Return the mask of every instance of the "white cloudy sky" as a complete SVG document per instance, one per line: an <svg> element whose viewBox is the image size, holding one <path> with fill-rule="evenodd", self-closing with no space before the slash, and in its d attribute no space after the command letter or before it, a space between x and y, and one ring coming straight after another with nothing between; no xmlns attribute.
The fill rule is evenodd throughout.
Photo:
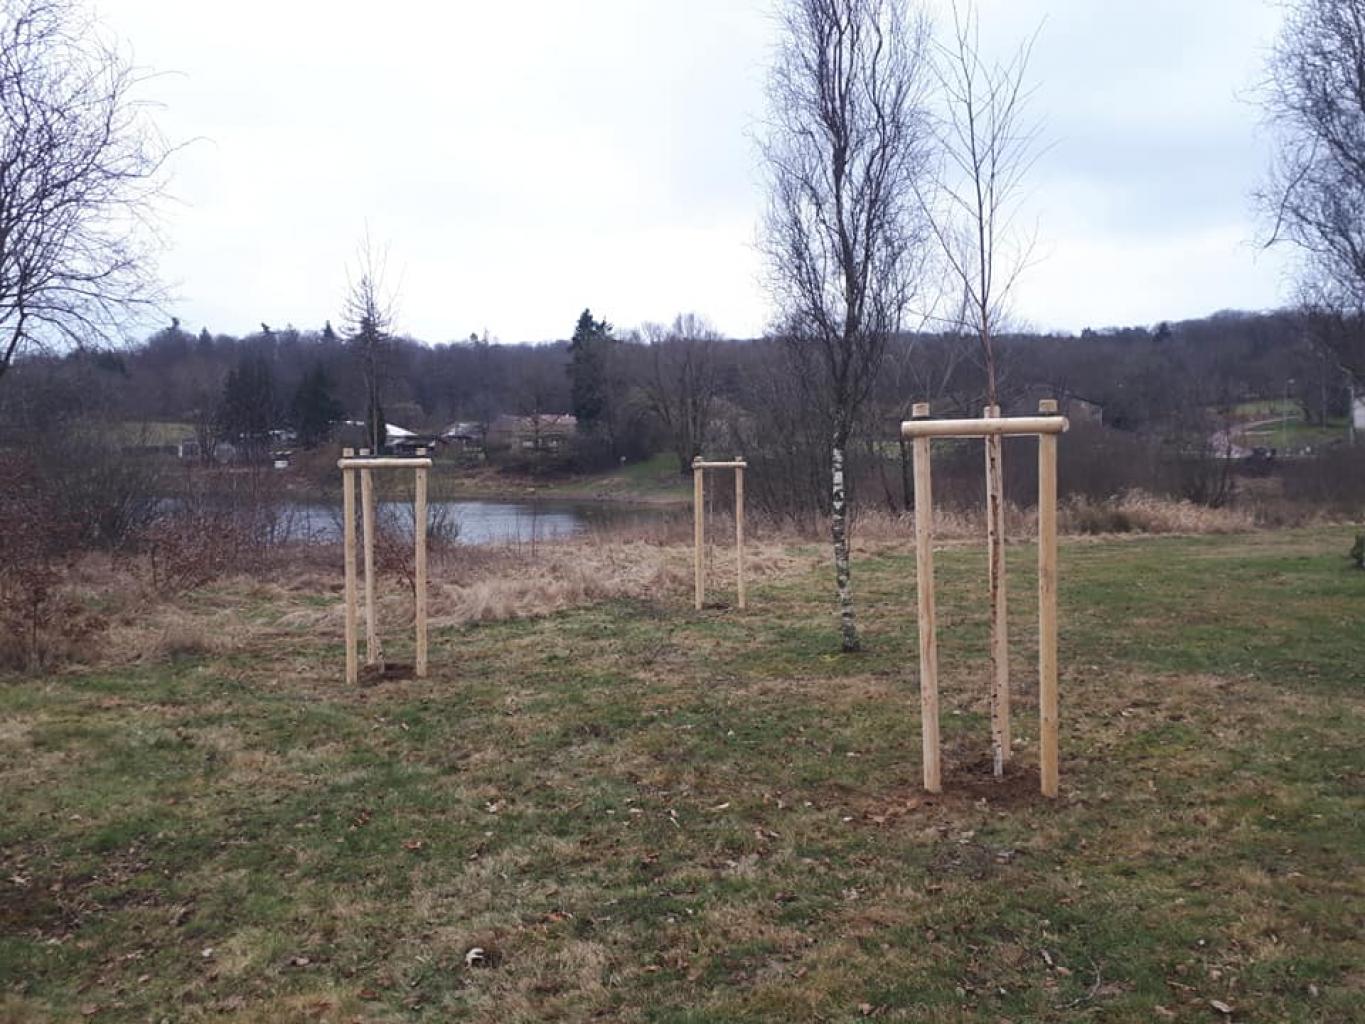
<svg viewBox="0 0 1365 1024"><path fill-rule="evenodd" d="M137 62L170 72L153 86L164 132L173 139L200 138L177 158L163 269L180 296L175 309L187 327L242 334L263 322L305 327L338 318L357 241L365 231L388 248L389 280L399 288L400 329L431 342L487 331L506 342L563 338L584 305L623 327L697 310L733 337L759 333L769 315L753 244L762 196L751 135L763 111L763 80L775 30L766 0L457 0L445 1L241 0L226 5L163 0L102 0L102 20L133 48ZM1020 283L1016 314L1037 328L1069 329L1202 315L1220 308L1271 308L1285 295L1283 256L1258 250L1249 195L1264 166L1267 143L1248 97L1279 21L1273 0L981 0L989 41L1007 44L1042 26L1034 57L1035 105L1051 147L1035 169L1026 220L1038 223L1041 260Z"/></svg>

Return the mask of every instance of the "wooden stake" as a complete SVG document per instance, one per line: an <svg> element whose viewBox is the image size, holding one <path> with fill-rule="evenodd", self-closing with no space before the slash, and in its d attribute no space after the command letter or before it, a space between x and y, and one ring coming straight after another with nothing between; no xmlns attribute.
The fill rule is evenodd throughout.
<svg viewBox="0 0 1365 1024"><path fill-rule="evenodd" d="M415 673L418 678L425 678L428 672L427 627L427 508L428 470L424 465L415 469L414 519L415 553ZM425 449L419 448L417 454L423 457L426 453Z"/></svg>
<svg viewBox="0 0 1365 1024"><path fill-rule="evenodd" d="M740 464L735 466L735 510L738 608L743 611L746 607L746 601L744 569L744 466ZM743 463L742 457L736 456L737 463Z"/></svg>
<svg viewBox="0 0 1365 1024"><path fill-rule="evenodd" d="M361 482L364 582L366 622L366 665L382 664L382 655L379 642L376 601L376 581L374 548L375 540L375 502L371 469L363 467L360 471ZM368 449L360 449L361 457L368 455Z"/></svg>
<svg viewBox="0 0 1365 1024"><path fill-rule="evenodd" d="M928 792L935 793L941 791L941 768L934 582L932 538L932 492L929 436L918 436L913 441L916 552L917 560L918 621L922 733L923 785ZM929 416L928 403L916 403L912 414L916 419Z"/></svg>
<svg viewBox="0 0 1365 1024"><path fill-rule="evenodd" d="M704 532L704 471L699 464L700 459L696 458L693 463L694 479L694 598L696 610L702 610L704 603L704 564L703 560Z"/></svg>
<svg viewBox="0 0 1365 1024"><path fill-rule="evenodd" d="M995 434L1015 436L1065 432L1070 425L1064 417L1052 416L1033 416L1029 417L1003 417L992 419L977 419L913 420L903 421L901 425L901 436L908 439L918 436L947 437L979 437Z"/></svg>
<svg viewBox="0 0 1365 1024"><path fill-rule="evenodd" d="M1040 776L1042 794L1050 798L1057 798L1059 790L1058 737L1057 622L1057 549L1056 526L1057 478L1057 434L1040 434L1039 443L1038 527L1039 647ZM1056 401L1044 400L1039 405L1039 412L1055 416L1057 409Z"/></svg>
<svg viewBox="0 0 1365 1024"><path fill-rule="evenodd" d="M1003 439L1001 434L992 434L985 437L988 559L988 586L990 598L991 725L994 776L1001 777L1011 753L1008 632L1005 550L1004 546L1005 534L1003 464ZM1000 406L992 405L983 410L983 419L1000 418Z"/></svg>
<svg viewBox="0 0 1365 1024"><path fill-rule="evenodd" d="M358 682L357 631L355 544L355 494L354 471L343 468L343 503L344 601L346 672L347 685L354 685ZM351 449L343 449L343 457L350 457L353 453Z"/></svg>

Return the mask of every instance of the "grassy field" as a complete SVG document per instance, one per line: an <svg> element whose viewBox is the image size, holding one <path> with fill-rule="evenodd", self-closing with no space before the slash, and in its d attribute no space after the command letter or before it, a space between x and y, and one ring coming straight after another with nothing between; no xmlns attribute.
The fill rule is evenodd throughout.
<svg viewBox="0 0 1365 1024"><path fill-rule="evenodd" d="M541 478L504 473L493 467L461 465L449 459L438 459L431 481L431 494L434 499L456 500L485 498L518 500L533 495L543 499L609 501L646 504L677 504L690 500L691 480L679 473L676 455L658 454L648 459L602 473L560 477L550 476Z"/></svg>
<svg viewBox="0 0 1365 1024"><path fill-rule="evenodd" d="M1299 416L1286 421L1268 422L1242 432L1238 442L1249 447L1278 447L1299 448L1332 443L1344 443L1348 436L1348 425L1345 418L1330 420L1327 426L1309 424Z"/></svg>
<svg viewBox="0 0 1365 1024"><path fill-rule="evenodd" d="M1244 425L1233 429L1235 442L1246 447L1259 447L1300 449L1330 444L1345 443L1348 433L1348 423L1345 417L1332 418L1324 425L1311 424L1306 421L1302 407L1297 400L1273 399L1263 399L1238 404L1231 411L1232 417Z"/></svg>
<svg viewBox="0 0 1365 1024"><path fill-rule="evenodd" d="M939 556L946 788L934 799L920 792L912 558L906 545L880 547L855 566L867 653L837 655L827 573L812 557L752 588L750 611L692 611L682 587L649 600L611 602L543 617L437 631L431 679L344 690L336 631L310 626L268 589L202 590L185 599L186 615L234 601L255 633L231 652L0 683L0 1021L738 1021L1360 1021L1365 1013L1365 694L1361 661L1365 576L1348 565L1346 528L1236 536L1064 542L1062 550L1062 799L1051 804L1036 794L1031 547L1012 547L1016 758L1003 783L989 777L980 551L950 544Z"/></svg>

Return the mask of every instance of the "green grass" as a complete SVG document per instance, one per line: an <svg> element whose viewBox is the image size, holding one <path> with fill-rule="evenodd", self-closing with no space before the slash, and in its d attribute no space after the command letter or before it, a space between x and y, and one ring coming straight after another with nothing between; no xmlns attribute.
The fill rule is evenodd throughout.
<svg viewBox="0 0 1365 1024"><path fill-rule="evenodd" d="M194 431L192 425L183 422L163 421L138 421L130 420L117 424L111 431L113 439L122 444L133 445L171 445L193 437Z"/></svg>
<svg viewBox="0 0 1365 1024"><path fill-rule="evenodd" d="M1231 413L1238 419L1252 420L1289 415L1294 416L1302 414L1297 399L1274 398L1272 399L1258 399L1240 403L1232 407Z"/></svg>
<svg viewBox="0 0 1365 1024"><path fill-rule="evenodd" d="M1332 420L1325 426L1306 423L1299 415L1286 422L1266 423L1254 429L1243 431L1241 443L1248 446L1279 447L1299 447L1346 441L1348 430L1347 420L1343 417Z"/></svg>
<svg viewBox="0 0 1365 1024"><path fill-rule="evenodd" d="M676 456L669 453L659 453L647 459L604 472L584 475L535 477L505 473L491 467L472 465L449 459L438 459L431 483L432 498L451 500L465 498L505 498L522 499L531 494L544 498L566 500L610 500L648 504L676 504L690 499L691 479L679 473Z"/></svg>
<svg viewBox="0 0 1365 1024"><path fill-rule="evenodd" d="M0 1021L453 1021L1215 1021L1217 999L1240 1021L1356 1021L1365 1002L1365 698L1359 654L1365 579L1345 558L1351 530L1326 529L1246 536L1063 543L1062 556L1062 798L1053 804L1036 795L1032 547L1011 547L1016 759L1003 783L989 778L981 556L976 547L946 547L938 557L945 791L934 799L920 792L913 557L893 546L855 565L866 653L838 655L825 570L754 585L749 612L692 612L683 593L436 633L432 679L345 690L338 637L299 629L222 660L202 658L0 682ZM287 622L282 609L252 608L259 621Z"/></svg>

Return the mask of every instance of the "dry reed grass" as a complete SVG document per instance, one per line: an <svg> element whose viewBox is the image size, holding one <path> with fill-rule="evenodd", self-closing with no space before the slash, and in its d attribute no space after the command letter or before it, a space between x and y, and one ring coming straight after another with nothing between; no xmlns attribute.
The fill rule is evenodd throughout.
<svg viewBox="0 0 1365 1024"><path fill-rule="evenodd" d="M1122 534L1128 533L1201 535L1240 533L1256 529L1260 522L1254 509L1247 507L1211 508L1183 500L1157 496L1139 490L1102 500L1075 496L1060 503L1058 531L1071 535ZM913 513L891 514L881 510L860 512L855 525L855 537L865 542L909 541L913 536ZM984 509L935 508L934 537L945 540L974 539L985 535ZM1037 527L1036 509L1006 504L1006 535L1012 538L1034 537Z"/></svg>
<svg viewBox="0 0 1365 1024"><path fill-rule="evenodd" d="M1252 509L1240 507L1212 508L1187 501L1161 497L1137 491L1129 491L1115 498L1099 501L1079 497L1066 501L1059 513L1059 526L1064 532L1083 534L1114 533L1174 534L1222 534L1246 532L1256 528L1256 519Z"/></svg>
<svg viewBox="0 0 1365 1024"><path fill-rule="evenodd" d="M184 594L166 594L136 562L93 555L73 562L62 587L93 623L82 642L63 652L66 663L80 665L170 662L262 649L301 632L319 630L340 635L342 623L340 553L335 545L305 545L282 550L272 566L256 573L221 579ZM664 516L611 529L599 528L570 539L476 547L449 544L432 553L428 619L435 630L469 623L542 617L589 604L619 599L687 602L692 588L691 522L688 516ZM1059 514L1061 531L1073 534L1224 534L1256 529L1255 516L1247 509L1212 509L1134 491L1106 501L1069 499ZM751 525L746 545L746 577L755 583L815 570L825 561L823 529L761 519ZM855 548L864 553L908 550L913 538L913 516L863 509L854 526ZM723 601L732 600L734 581L733 519L719 515L708 520L707 596ZM378 606L382 630L401 635L412 627L411 571L392 568L380 579ZM985 532L981 513L944 509L935 512L936 537L946 542L979 539ZM1025 540L1036 532L1036 516L1030 508L1007 507L1007 534Z"/></svg>

